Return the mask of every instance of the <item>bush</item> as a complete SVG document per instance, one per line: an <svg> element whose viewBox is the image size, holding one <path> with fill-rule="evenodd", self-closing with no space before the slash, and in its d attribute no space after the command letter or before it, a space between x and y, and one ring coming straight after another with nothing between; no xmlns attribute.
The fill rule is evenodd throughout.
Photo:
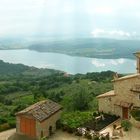
<svg viewBox="0 0 140 140"><path fill-rule="evenodd" d="M0 131L4 131L5 130L10 129L10 125L7 123L0 125Z"/></svg>
<svg viewBox="0 0 140 140"><path fill-rule="evenodd" d="M95 136L93 140L100 140L99 136Z"/></svg>
<svg viewBox="0 0 140 140"><path fill-rule="evenodd" d="M131 114L134 119L138 121L140 121L140 109L135 109L131 111Z"/></svg>
<svg viewBox="0 0 140 140"><path fill-rule="evenodd" d="M79 127L86 123L88 121L92 120L92 113L90 112L81 112L77 111L75 112L71 112L65 113L63 114L61 119L61 123L63 127L62 129L72 133L73 132Z"/></svg>
<svg viewBox="0 0 140 140"><path fill-rule="evenodd" d="M8 123L10 127L11 128L15 128L16 127L16 123L15 120L10 120Z"/></svg>
<svg viewBox="0 0 140 140"><path fill-rule="evenodd" d="M132 128L132 124L127 120L123 120L121 123L121 125L124 129L124 131L128 131Z"/></svg>
<svg viewBox="0 0 140 140"><path fill-rule="evenodd" d="M0 124L3 124L7 122L7 121L4 117L0 117Z"/></svg>

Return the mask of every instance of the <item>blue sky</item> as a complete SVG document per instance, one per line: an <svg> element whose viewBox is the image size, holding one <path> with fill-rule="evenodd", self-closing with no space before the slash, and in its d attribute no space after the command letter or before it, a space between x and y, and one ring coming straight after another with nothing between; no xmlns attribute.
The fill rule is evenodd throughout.
<svg viewBox="0 0 140 140"><path fill-rule="evenodd" d="M114 36L115 37L134 38L140 35L140 1L138 0L0 0L0 36L26 36L43 35L41 36L50 35L55 35L53 36L60 35L74 35L78 36L83 35L87 35L95 37L110 37Z"/></svg>

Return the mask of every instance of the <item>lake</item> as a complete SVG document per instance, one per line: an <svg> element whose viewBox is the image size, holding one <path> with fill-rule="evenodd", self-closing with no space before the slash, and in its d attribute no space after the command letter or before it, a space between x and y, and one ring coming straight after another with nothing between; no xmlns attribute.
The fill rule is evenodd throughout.
<svg viewBox="0 0 140 140"><path fill-rule="evenodd" d="M54 53L38 52L26 49L21 49L23 50L0 50L0 59L6 62L12 63L16 63L15 64L19 63L30 66L34 66L40 68L48 68L60 70L72 74L80 73L84 74L88 72L98 72L110 70L120 73L132 73L136 72L136 64L135 60L121 58L119 59L103 59L91 58L83 57L69 56L64 54Z"/></svg>

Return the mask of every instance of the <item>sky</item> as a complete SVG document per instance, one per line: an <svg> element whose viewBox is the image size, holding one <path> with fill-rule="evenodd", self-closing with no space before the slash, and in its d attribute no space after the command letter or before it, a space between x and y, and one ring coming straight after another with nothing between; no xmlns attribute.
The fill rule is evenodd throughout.
<svg viewBox="0 0 140 140"><path fill-rule="evenodd" d="M55 36L80 36L103 37L126 38L138 38L140 34L140 0L0 0L0 37L13 36Z"/></svg>

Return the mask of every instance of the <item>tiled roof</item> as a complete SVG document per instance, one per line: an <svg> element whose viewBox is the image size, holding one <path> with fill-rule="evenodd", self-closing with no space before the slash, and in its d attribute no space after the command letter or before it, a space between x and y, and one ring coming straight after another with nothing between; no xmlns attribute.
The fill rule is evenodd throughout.
<svg viewBox="0 0 140 140"><path fill-rule="evenodd" d="M17 115L29 115L33 117L37 120L41 122L42 121L48 118L57 112L62 109L62 106L57 103L50 100L43 100L45 101L41 101L34 104L21 111L16 114Z"/></svg>
<svg viewBox="0 0 140 140"><path fill-rule="evenodd" d="M102 98L106 97L115 96L116 94L115 95L114 90L112 90L108 92L100 95L96 97L98 98Z"/></svg>
<svg viewBox="0 0 140 140"><path fill-rule="evenodd" d="M121 77L117 79L111 81L115 81L126 80L132 78L134 78L140 76L140 74L131 74L133 75L129 75Z"/></svg>

